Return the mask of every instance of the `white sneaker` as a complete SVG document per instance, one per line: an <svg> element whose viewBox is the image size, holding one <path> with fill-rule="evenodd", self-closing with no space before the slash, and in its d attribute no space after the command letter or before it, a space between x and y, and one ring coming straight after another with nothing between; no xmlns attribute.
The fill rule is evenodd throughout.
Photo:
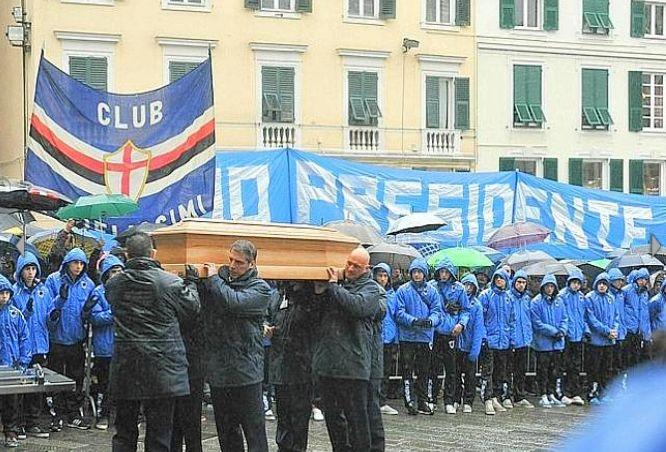
<svg viewBox="0 0 666 452"><path fill-rule="evenodd" d="M484 402L485 408L485 414L488 415L495 415L495 411L493 405L493 401L489 399Z"/></svg>
<svg viewBox="0 0 666 452"><path fill-rule="evenodd" d="M505 399L502 403L503 407L507 409L512 409L515 407L510 399Z"/></svg>
<svg viewBox="0 0 666 452"><path fill-rule="evenodd" d="M312 410L312 416L313 420L319 422L324 421L324 416L322 412L319 408L314 407Z"/></svg>
<svg viewBox="0 0 666 452"><path fill-rule="evenodd" d="M572 400L572 404L575 405L579 406L583 406L585 405L585 401L579 396L575 396Z"/></svg>
<svg viewBox="0 0 666 452"><path fill-rule="evenodd" d="M518 406L526 408L534 408L534 405L526 399L523 399L516 403L516 406Z"/></svg>
<svg viewBox="0 0 666 452"><path fill-rule="evenodd" d="M493 407L496 412L505 412L508 410L496 399L498 398L491 398Z"/></svg>
<svg viewBox="0 0 666 452"><path fill-rule="evenodd" d="M551 403L547 395L542 395L539 401L539 406L545 408L551 408Z"/></svg>
<svg viewBox="0 0 666 452"><path fill-rule="evenodd" d="M454 406L454 405L447 404L445 407L445 410L446 414L456 414L456 409Z"/></svg>
<svg viewBox="0 0 666 452"><path fill-rule="evenodd" d="M572 404L573 402L574 401L566 396L563 396L561 400L560 400L563 405L568 406Z"/></svg>
<svg viewBox="0 0 666 452"><path fill-rule="evenodd" d="M276 420L276 417L272 411L271 409L265 411L265 420L272 421Z"/></svg>
<svg viewBox="0 0 666 452"><path fill-rule="evenodd" d="M398 415L399 413L397 410L388 405L384 405L380 408L380 412L385 415Z"/></svg>
<svg viewBox="0 0 666 452"><path fill-rule="evenodd" d="M559 400L552 394L549 396L549 400L552 406L557 408L561 408L567 406Z"/></svg>
<svg viewBox="0 0 666 452"><path fill-rule="evenodd" d="M465 413L472 413L472 406L468 404L465 404L464 403L462 412Z"/></svg>

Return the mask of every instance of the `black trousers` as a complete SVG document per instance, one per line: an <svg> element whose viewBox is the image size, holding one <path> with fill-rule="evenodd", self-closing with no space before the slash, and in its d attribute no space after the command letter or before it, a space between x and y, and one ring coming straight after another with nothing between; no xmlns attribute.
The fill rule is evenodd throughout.
<svg viewBox="0 0 666 452"><path fill-rule="evenodd" d="M74 392L65 392L57 393L54 397L54 407L57 416L71 418L79 416L79 410L82 405L83 399L83 393L82 393L84 374L85 360L85 355L82 343L71 345L63 345L52 343L50 345L49 361L50 369L56 372L64 375L74 380L76 384L76 388Z"/></svg>
<svg viewBox="0 0 666 452"><path fill-rule="evenodd" d="M333 452L343 451L364 452L370 451L371 443L370 425L368 413L368 390L369 382L364 380L357 380L320 377L319 386L327 429Z"/></svg>
<svg viewBox="0 0 666 452"><path fill-rule="evenodd" d="M268 452L263 402L262 382L254 384L236 387L211 387L211 393L218 436L221 450L230 452L243 451L243 434L246 441L249 452Z"/></svg>
<svg viewBox="0 0 666 452"><path fill-rule="evenodd" d="M637 365L644 361L646 357L644 352L642 340L640 334L628 332L624 341L624 363L627 369L628 369Z"/></svg>
<svg viewBox="0 0 666 452"><path fill-rule="evenodd" d="M456 384L455 401L465 404L473 405L476 386L476 361L469 361L469 353L458 350L456 352L456 367L458 370L458 381Z"/></svg>
<svg viewBox="0 0 666 452"><path fill-rule="evenodd" d="M23 397L23 416L22 423L27 428L39 425L39 418L43 410L45 400L44 393L35 393L33 394L25 394ZM43 367L47 367L47 355L43 354L35 354L32 358L30 365L31 368L34 364L39 364Z"/></svg>
<svg viewBox="0 0 666 452"><path fill-rule="evenodd" d="M189 378L190 390L190 395L176 398L175 403L173 428L171 440L171 450L180 452L184 441L187 452L202 452L202 437L201 433L202 425L201 421L202 415L203 391L204 380L202 375L200 378Z"/></svg>
<svg viewBox="0 0 666 452"><path fill-rule="evenodd" d="M0 397L0 414L2 419L3 431L6 432L18 432L19 412L19 401L17 395L6 395Z"/></svg>
<svg viewBox="0 0 666 452"><path fill-rule="evenodd" d="M509 388L511 381L510 379L512 367L513 355L512 349L507 349L505 350L493 350L493 363L492 394L493 398L498 398L500 401L504 399L504 384L506 383Z"/></svg>
<svg viewBox="0 0 666 452"><path fill-rule="evenodd" d="M610 373L612 366L613 346L599 346L589 345L588 347L589 353L587 353L586 357L588 361L588 377L589 393L592 393L593 383L597 382L597 397L603 397L611 376Z"/></svg>
<svg viewBox="0 0 666 452"><path fill-rule="evenodd" d="M430 380L432 383L432 388L431 401L436 403L441 386L439 376L444 369L444 401L445 405L454 403L456 389L456 385L459 380L456 364L456 338L450 335L443 335L435 334L433 345L431 366L430 373Z"/></svg>
<svg viewBox="0 0 666 452"><path fill-rule="evenodd" d="M276 443L280 452L303 452L307 450L308 441L309 423L312 408L311 403L313 391L313 387L311 383L299 384L274 385L276 398L277 420L276 439Z"/></svg>
<svg viewBox="0 0 666 452"><path fill-rule="evenodd" d="M112 440L112 452L133 452L137 450L138 428L137 424L139 412L142 405L146 421L145 450L152 452L169 452L171 443L175 398L161 398L157 399L132 400L120 399L116 400L116 417L115 422L116 432Z"/></svg>
<svg viewBox="0 0 666 452"><path fill-rule="evenodd" d="M561 363L562 351L542 351L537 353L537 373L536 378L538 387L541 395L548 395L556 393L556 388L557 380L561 375Z"/></svg>
<svg viewBox="0 0 666 452"><path fill-rule="evenodd" d="M614 376L618 375L622 373L627 369L624 363L625 356L624 355L624 347L625 341L623 340L621 341L617 341L613 347L612 356L612 370L611 375ZM587 360L587 354L586 357Z"/></svg>
<svg viewBox="0 0 666 452"><path fill-rule="evenodd" d="M390 379L396 369L398 361L399 349L398 344L384 344L383 351L383 364L384 362L383 372L384 378L381 385L380 392L380 405L385 405L388 398L395 398L396 392L396 387Z"/></svg>
<svg viewBox="0 0 666 452"><path fill-rule="evenodd" d="M582 359L584 346L583 342L567 342L564 352L564 363L566 374L566 378L563 379L562 391L564 395L570 398L578 396L583 398L585 395L585 391L580 374L582 367Z"/></svg>
<svg viewBox="0 0 666 452"><path fill-rule="evenodd" d="M513 379L511 385L508 385L508 396L517 402L527 398L526 384L526 378L528 355L529 347L522 347L513 349L512 355L511 370Z"/></svg>
<svg viewBox="0 0 666 452"><path fill-rule="evenodd" d="M431 353L430 347L428 343L414 342L400 342L400 357L403 381L405 406L412 401L421 402L427 402L428 398L427 389L427 383L430 375ZM415 384L413 378L415 373L417 379Z"/></svg>
<svg viewBox="0 0 666 452"><path fill-rule="evenodd" d="M385 433L380 408L380 393L382 381L381 379L370 379L368 386L368 417L370 430L371 442L370 451L384 452L385 448Z"/></svg>
<svg viewBox="0 0 666 452"><path fill-rule="evenodd" d="M494 351L491 349L484 343L481 348L480 359L479 363L480 367L482 380L485 380L485 388L482 395L484 402L491 399L493 396L492 392L493 382L494 358L493 360Z"/></svg>
<svg viewBox="0 0 666 452"><path fill-rule="evenodd" d="M101 395L101 402L99 407L97 407L98 411L98 417L108 417L110 404L109 395L109 374L111 358L109 357L95 357L93 360L92 374L95 378L97 383L92 387L93 394L97 394L96 400L99 400Z"/></svg>

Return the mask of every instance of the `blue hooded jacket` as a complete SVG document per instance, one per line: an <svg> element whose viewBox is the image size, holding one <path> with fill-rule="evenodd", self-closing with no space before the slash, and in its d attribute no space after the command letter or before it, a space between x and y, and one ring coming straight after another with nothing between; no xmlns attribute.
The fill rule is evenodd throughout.
<svg viewBox="0 0 666 452"><path fill-rule="evenodd" d="M378 263L373 269L373 279L375 276L377 271L380 270L386 272L389 277L389 285L385 288L386 294L386 299L387 307L386 314L383 320L382 329L383 344L398 344L398 329L395 318L396 318L397 310L396 294L391 285L391 269L389 265L385 263Z"/></svg>
<svg viewBox="0 0 666 452"><path fill-rule="evenodd" d="M663 308L666 301L666 279L661 283L660 292L652 298L649 304L649 309L651 324L651 328L653 332L656 331L666 330L666 310Z"/></svg>
<svg viewBox="0 0 666 452"><path fill-rule="evenodd" d="M413 322L418 319L430 319L435 328L439 323L441 315L441 300L438 291L431 286L424 280L421 284L410 281L402 285L396 293L397 312L396 317L400 341L428 343L432 343L434 327L424 328L413 326ZM410 277L414 269L420 269L427 279L428 271L428 266L425 260L418 258L413 261L409 268Z"/></svg>
<svg viewBox="0 0 666 452"><path fill-rule="evenodd" d="M11 299L0 308L0 365L9 366L19 366L23 368L27 368L31 361L32 357L29 332L27 323L21 311L14 306ZM8 291L13 297L13 287L8 279L0 274L0 292Z"/></svg>
<svg viewBox="0 0 666 452"><path fill-rule="evenodd" d="M453 328L458 324L462 325L465 329L469 320L469 301L464 286L456 280L457 269L449 258L445 257L439 262L435 268L435 273L436 279L431 281L430 284L439 291L442 304L442 319L436 329L437 333L441 335L451 335ZM451 278L446 281L438 280L439 276L439 272L444 269L451 273Z"/></svg>
<svg viewBox="0 0 666 452"><path fill-rule="evenodd" d="M508 274L502 269L498 269L494 274L490 283L490 288L482 292L479 298L484 314L484 321L489 349L506 350L510 348L515 326L515 318L512 301L509 294L510 278ZM495 284L495 279L498 276L507 282L504 290L500 290Z"/></svg>
<svg viewBox="0 0 666 452"><path fill-rule="evenodd" d="M648 305L649 297L647 286L640 289L636 281L642 278L649 281L649 271L645 268L641 268L635 274L635 278L632 278L623 289L625 300L625 324L628 333L641 333L644 340L651 340L651 331L649 319Z"/></svg>
<svg viewBox="0 0 666 452"><path fill-rule="evenodd" d="M622 272L618 268L613 268L608 271L608 277L611 284L610 289L611 293L614 297L619 316L618 342L624 340L626 337L627 330L626 325L625 302L625 293L622 289L618 289L613 286L613 282L617 280L624 280L625 278Z"/></svg>
<svg viewBox="0 0 666 452"><path fill-rule="evenodd" d="M527 280L527 276L524 271L518 270L515 274L511 284L511 289L510 293L516 322L511 342L511 347L516 348L521 348L531 346L533 339L533 335L530 311L531 307L531 299L527 290L521 293L516 290L515 284L518 279L522 279Z"/></svg>
<svg viewBox="0 0 666 452"><path fill-rule="evenodd" d="M84 252L78 248L73 248L65 257L59 271L53 273L47 278L46 285L53 298L54 311L60 309L60 316L53 321L53 312L49 320L50 339L54 343L62 345L73 345L85 340L85 332L82 315L83 306L95 287L93 282L86 273L88 261ZM84 268L80 276L73 281L67 270L69 262L78 261L84 262ZM60 289L63 284L69 285L68 297L64 300L59 297Z"/></svg>
<svg viewBox="0 0 666 452"><path fill-rule="evenodd" d="M542 292L533 299L531 310L531 315L534 337L533 346L536 351L550 351L563 350L565 345L565 339L568 329L568 322L567 311L563 301L558 297L557 290L557 282L555 276L551 274L546 274L543 279L540 288ZM544 288L549 282L555 286L555 292L549 297L545 295Z"/></svg>
<svg viewBox="0 0 666 452"><path fill-rule="evenodd" d="M117 266L124 268L124 265L120 259L113 255L109 255L101 262L101 280L103 283L97 286L92 292L91 297L96 297L97 301L90 313L90 321L93 327L93 350L96 357L111 357L113 353L113 341L114 337L112 309L105 295L105 288L104 284L108 276L108 271Z"/></svg>
<svg viewBox="0 0 666 452"><path fill-rule="evenodd" d="M589 333L585 319L585 315L584 294L579 290L574 292L569 288L569 283L574 280L579 280L582 284L584 280L584 276L580 270L576 269L570 275L567 280L567 287L562 290L558 295L561 299L566 307L568 319L568 326L566 338L568 342L582 342L585 333Z"/></svg>
<svg viewBox="0 0 666 452"><path fill-rule="evenodd" d="M15 278L16 282L13 287L14 293L12 300L13 305L22 312L27 322L30 338L31 351L33 355L40 354L47 354L49 351L49 338L48 319L49 315L53 309L53 298L43 282L41 280L41 269L37 256L27 251L24 256L20 256L17 263ZM21 276L23 269L29 265L35 265L37 270L33 286L29 288L25 284ZM33 303L28 303L31 298Z"/></svg>
<svg viewBox="0 0 666 452"><path fill-rule="evenodd" d="M470 283L477 287L474 296L468 297L470 306L469 309L469 320L466 327L460 335L458 340L459 348L464 352L468 353L468 360L474 362L478 360L483 340L485 337L485 330L483 313L483 309L476 295L479 291L478 281L473 274L468 274L461 279L461 284Z"/></svg>
<svg viewBox="0 0 666 452"><path fill-rule="evenodd" d="M604 273L600 273L594 281L593 290L586 297L586 319L591 335L591 344L597 346L609 346L614 345L615 341L608 338L611 330L617 331L619 327L619 316L614 298L610 292L603 294L598 293L598 285L600 281L604 281L610 286L608 274Z"/></svg>

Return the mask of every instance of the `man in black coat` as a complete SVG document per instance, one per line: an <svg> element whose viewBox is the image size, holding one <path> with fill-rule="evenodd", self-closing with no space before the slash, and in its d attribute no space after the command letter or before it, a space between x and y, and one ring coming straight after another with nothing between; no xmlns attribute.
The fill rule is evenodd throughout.
<svg viewBox="0 0 666 452"><path fill-rule="evenodd" d="M198 313L200 305L196 287L197 275L196 270L188 267L186 281L163 270L156 260L151 237L144 233L139 233L128 239L126 246L128 258L124 272L109 280L106 287L106 295L114 313L114 353L110 369L110 392L117 404L116 431L112 441L113 451L136 451L138 434L137 422L140 406L143 406L146 422L145 449L152 451L169 451L172 433L175 398L189 394L188 365L184 344L180 333L179 322L185 322Z"/></svg>
<svg viewBox="0 0 666 452"><path fill-rule="evenodd" d="M370 424L368 413L368 389L371 372L373 340L373 320L379 313L386 296L384 291L371 277L369 269L369 254L362 248L356 248L348 257L342 281L338 281L338 269L328 268L329 283L315 283L315 293L321 293L317 298L320 315L319 334L313 357L313 369L319 380L325 419L330 440L334 451L369 451L371 446Z"/></svg>
<svg viewBox="0 0 666 452"><path fill-rule="evenodd" d="M210 273L216 273L205 282L203 315L206 335L206 362L207 380L210 384L219 443L223 451L243 450L239 429L243 431L250 452L263 452L268 450L265 426L262 391L264 357L263 336L263 326L271 294L271 290L267 283L257 277L256 261L257 253L256 247L248 240L238 240L232 244L229 254L229 265L221 267L218 273L213 264L206 264Z"/></svg>

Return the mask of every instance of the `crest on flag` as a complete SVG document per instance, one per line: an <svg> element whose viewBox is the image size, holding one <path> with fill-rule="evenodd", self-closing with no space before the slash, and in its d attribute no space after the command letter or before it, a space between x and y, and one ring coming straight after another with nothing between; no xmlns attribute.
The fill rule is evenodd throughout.
<svg viewBox="0 0 666 452"><path fill-rule="evenodd" d="M144 188L148 175L151 156L149 151L138 149L131 140L126 143L117 151L111 154L104 156L104 179L108 192L122 194L136 201L138 200Z"/></svg>

